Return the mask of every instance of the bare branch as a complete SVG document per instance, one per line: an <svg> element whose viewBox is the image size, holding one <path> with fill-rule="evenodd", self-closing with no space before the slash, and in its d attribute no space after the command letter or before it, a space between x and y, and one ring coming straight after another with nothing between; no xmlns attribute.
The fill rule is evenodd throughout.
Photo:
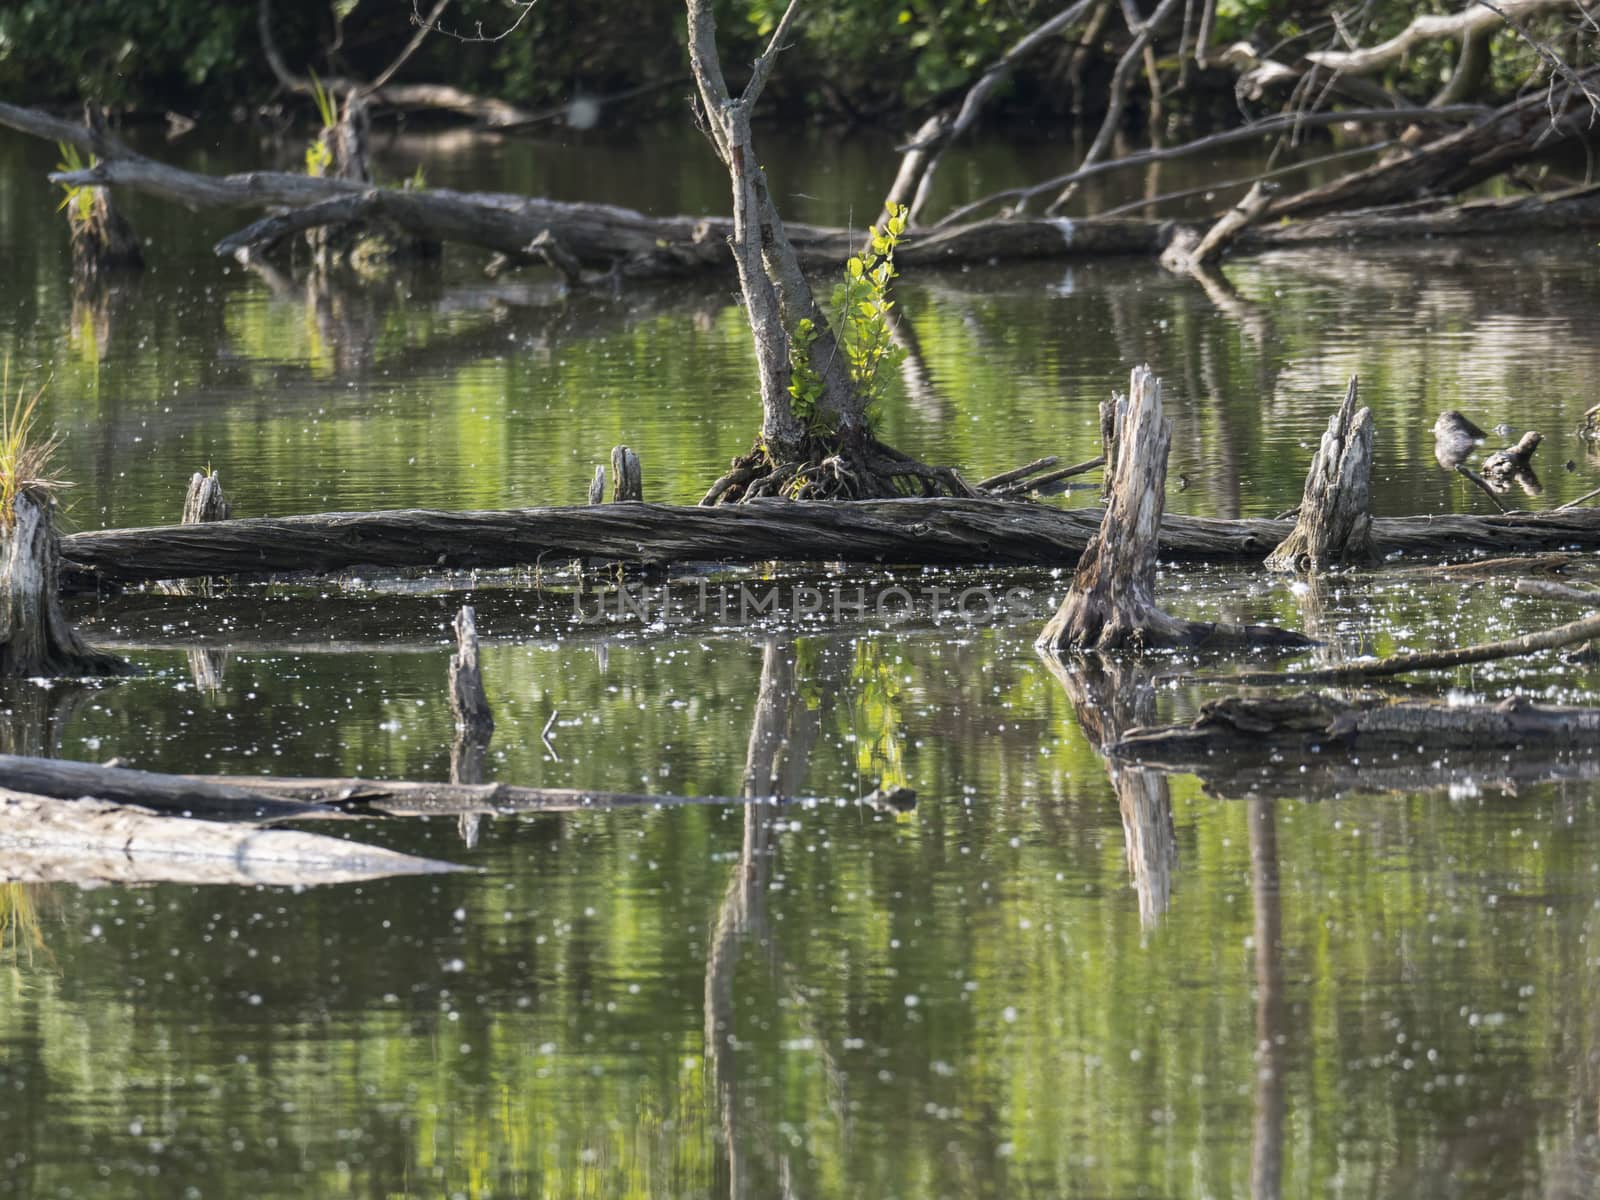
<svg viewBox="0 0 1600 1200"><path fill-rule="evenodd" d="M436 27L436 22L452 0L437 0L426 21L413 21L420 27L392 63L362 90L364 94L369 94L383 87L413 55L425 39L430 31ZM413 12L416 13L415 0L413 0Z"/></svg>
<svg viewBox="0 0 1600 1200"><path fill-rule="evenodd" d="M766 49L754 64L751 76L741 96L741 103L752 109L768 80L777 56L785 47L785 39L798 8L800 0L791 0L775 30Z"/></svg>
<svg viewBox="0 0 1600 1200"><path fill-rule="evenodd" d="M1377 46L1367 47L1354 46L1349 51L1312 51L1305 56L1312 63L1341 73L1358 75L1371 74L1401 59L1417 44L1446 38L1460 39L1513 20L1572 5L1572 0L1502 0L1498 6L1485 0L1473 0L1469 7L1455 14L1418 16L1398 34Z"/></svg>
<svg viewBox="0 0 1600 1200"><path fill-rule="evenodd" d="M463 43L493 43L501 41L517 31L537 4L537 0L506 0L507 7L518 11L516 17L509 27L496 34L485 34L482 21L475 22L475 33L465 34L438 25L435 18L443 9L443 4L437 5L433 14L426 18L421 13L416 0L412 0L412 23L420 27L422 33L434 32Z"/></svg>

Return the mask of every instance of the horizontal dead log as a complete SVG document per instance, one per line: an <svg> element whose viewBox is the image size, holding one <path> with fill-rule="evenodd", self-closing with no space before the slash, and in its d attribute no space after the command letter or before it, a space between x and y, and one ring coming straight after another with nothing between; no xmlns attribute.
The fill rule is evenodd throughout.
<svg viewBox="0 0 1600 1200"><path fill-rule="evenodd" d="M532 788L500 783L468 784L340 778L304 778L229 776L199 776L197 782L256 790L280 798L359 812L376 812L391 816L438 816L584 812L642 808L646 809L700 805L740 805L773 801L824 804L836 802L817 798L761 796L689 796L624 793L566 788ZM904 811L915 806L915 795L906 789L892 789L887 793L874 792L857 802L870 806Z"/></svg>
<svg viewBox="0 0 1600 1200"><path fill-rule="evenodd" d="M1191 724L1133 729L1107 749L1109 755L1130 765L1200 775L1208 790L1225 795L1311 795L1473 786L1501 786L1548 779L1600 777L1600 709L1539 706L1518 698L1496 705L1460 705L1367 698L1352 701L1316 694L1267 698L1230 697L1208 702Z"/></svg>
<svg viewBox="0 0 1600 1200"><path fill-rule="evenodd" d="M67 800L90 797L116 804L132 804L162 812L233 820L276 820L318 815L322 812L317 806L290 799L279 799L247 788L88 763L0 754L0 788L34 796Z"/></svg>
<svg viewBox="0 0 1600 1200"><path fill-rule="evenodd" d="M60 539L62 558L109 580L134 581L206 576L342 571L356 567L507 567L587 557L664 564L678 562L836 561L938 565L1015 564L1059 566L1074 563L1101 522L1101 508L1063 509L991 499L933 498L819 503L760 500L737 506L705 507L635 503L490 511L399 510L267 518L77 533ZM1498 515L1380 518L1373 520L1373 544L1378 555L1600 549L1600 509ZM1166 515L1162 518L1160 552L1164 559L1235 560L1263 557L1292 530L1291 522L1260 519L1229 520Z"/></svg>
<svg viewBox="0 0 1600 1200"><path fill-rule="evenodd" d="M92 798L58 799L0 789L0 879L10 882L51 882L137 884L161 882L233 885L305 886L359 881L404 874L438 874L462 869L455 865L319 834L213 822L166 815Z"/></svg>
<svg viewBox="0 0 1600 1200"><path fill-rule="evenodd" d="M1436 199L1333 213L1251 228L1240 235L1237 246L1247 249L1346 241L1375 241L1432 238L1491 236L1515 232L1520 235L1536 232L1563 233L1600 227L1600 184L1545 195L1477 200L1456 204Z"/></svg>

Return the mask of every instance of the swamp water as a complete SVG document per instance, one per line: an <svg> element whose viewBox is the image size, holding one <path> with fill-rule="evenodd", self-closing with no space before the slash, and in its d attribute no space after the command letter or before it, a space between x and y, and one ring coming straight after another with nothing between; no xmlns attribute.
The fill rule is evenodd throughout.
<svg viewBox="0 0 1600 1200"><path fill-rule="evenodd" d="M1221 799L1192 777L1113 781L1086 731L1115 707L1102 680L1054 677L1029 648L1060 583L1044 572L790 571L674 577L686 604L652 621L592 622L555 568L453 581L333 580L317 589L244 589L211 601L138 595L75 608L86 629L147 669L120 685L53 694L51 730L5 731L72 757L165 770L444 779L453 733L444 690L450 614L465 598L478 607L486 685L498 719L486 770L508 783L735 797L754 779L820 802L709 805L485 820L469 848L453 819L323 826L476 871L307 890L6 884L0 891L0 1195L31 1196L1579 1196L1600 1176L1600 788L1584 780L1317 801ZM190 471L216 465L240 516L396 506L486 507L573 502L616 442L641 452L648 499L691 501L756 428L753 366L728 279L567 298L538 272L487 281L455 250L442 270L338 289L242 273L206 251L230 224L130 201L152 268L95 296L74 298L43 145L0 137L0 346L62 432L74 528L172 521ZM1483 511L1486 501L1433 464L1428 427L1440 409L1544 433L1541 507L1589 491L1600 466L1572 432L1600 394L1600 260L1577 238L1275 253L1225 264L1239 297L1226 309L1146 262L1005 266L902 280L925 371L908 376L884 416L888 441L980 476L1052 452L1071 463L1097 452L1097 402L1146 359L1162 377L1174 431L1170 509L1199 515L1269 515L1295 503L1312 446L1354 371L1377 418L1377 512ZM1253 570L1167 569L1159 593L1173 611L1312 627L1350 654L1475 640L1572 616L1505 587L1394 573L1307 592ZM431 180L689 211L722 204L705 147L677 141L646 171L629 150L414 142L392 149L396 177L424 158ZM1546 659L1463 670L1418 691L1598 702L1600 674ZM796 217L842 221L883 189L848 147L792 156L809 192ZM795 616L796 591L906 590L913 610ZM1133 716L1181 719L1212 693L1189 684L1144 689ZM702 583L712 596L776 589L780 615L698 611ZM916 789L909 814L855 803L882 781ZM949 610L965 588L1012 592L996 609ZM192 149L185 164L220 171L260 160Z"/></svg>

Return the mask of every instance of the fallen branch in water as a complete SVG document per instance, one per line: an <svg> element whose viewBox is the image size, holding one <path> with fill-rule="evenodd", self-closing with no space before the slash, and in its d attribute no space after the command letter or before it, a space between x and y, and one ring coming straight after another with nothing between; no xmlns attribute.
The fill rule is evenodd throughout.
<svg viewBox="0 0 1600 1200"><path fill-rule="evenodd" d="M1534 705L1519 698L1495 705L1461 705L1305 694L1265 698L1230 697L1207 702L1190 724L1134 728L1107 749L1111 758L1130 765L1199 775L1208 791L1224 795L1307 795L1513 784L1555 778L1600 778L1600 709Z"/></svg>
<svg viewBox="0 0 1600 1200"><path fill-rule="evenodd" d="M1279 673L1267 672L1249 672L1220 676L1190 676L1190 682L1249 686L1318 683L1341 683L1391 677L1416 671L1435 670L1526 655L1582 643L1600 635L1600 613L1553 628L1529 633L1516 638L1447 650L1406 652L1379 659L1353 662L1328 667Z"/></svg>

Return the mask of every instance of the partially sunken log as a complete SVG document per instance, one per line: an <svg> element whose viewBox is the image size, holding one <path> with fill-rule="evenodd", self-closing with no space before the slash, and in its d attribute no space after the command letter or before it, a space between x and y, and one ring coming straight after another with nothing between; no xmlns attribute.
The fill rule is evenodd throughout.
<svg viewBox="0 0 1600 1200"><path fill-rule="evenodd" d="M0 787L37 796L70 799L86 796L168 812L232 820L275 820L318 814L318 807L297 801L279 799L239 786L203 782L192 779L95 764L0 754Z"/></svg>
<svg viewBox="0 0 1600 1200"><path fill-rule="evenodd" d="M468 512L421 510L323 514L77 533L60 539L62 557L108 581L144 581L191 576L343 571L359 567L420 568L484 568L534 565L545 559L591 558L652 563L810 561L934 565L1019 564L1054 566L1075 561L1102 524L1101 508L1064 509L995 499L918 498L809 504L767 499L731 506L679 506L637 503ZM1426 555L1600 549L1600 509L1578 508L1488 516L1426 516L1374 519L1371 536L1377 554ZM1259 561L1293 530L1288 520L1195 518L1163 514L1159 551L1164 560Z"/></svg>
<svg viewBox="0 0 1600 1200"><path fill-rule="evenodd" d="M1539 706L1517 697L1499 704L1455 705L1368 697L1352 700L1310 693L1276 698L1229 697L1205 703L1191 724L1133 729L1107 750L1111 757L1131 765L1200 775L1209 790L1226 795L1307 795L1504 784L1544 779L1600 777L1600 709Z"/></svg>
<svg viewBox="0 0 1600 1200"><path fill-rule="evenodd" d="M1146 365L1133 369L1126 405L1118 405L1116 427L1116 460L1109 476L1111 495L1100 528L1079 561L1068 595L1037 641L1036 648L1056 654L1062 650L1101 651L1238 642L1295 646L1312 644L1304 635L1267 626L1240 627L1177 619L1155 606L1154 589L1171 428L1162 411L1159 382Z"/></svg>
<svg viewBox="0 0 1600 1200"><path fill-rule="evenodd" d="M0 513L0 676L60 678L125 674L132 668L120 658L93 650L80 639L65 616L60 603L58 540L51 525L52 501L42 489L25 487L12 498L9 512Z"/></svg>
<svg viewBox="0 0 1600 1200"><path fill-rule="evenodd" d="M444 873L461 869L455 865L319 834L233 825L162 815L93 798L53 799L0 790L0 879L13 882L134 883L175 882L191 884L298 886L352 882L397 875Z"/></svg>
<svg viewBox="0 0 1600 1200"><path fill-rule="evenodd" d="M1308 474L1294 531L1265 559L1269 570L1314 571L1334 563L1362 563L1374 561L1369 506L1374 427L1370 408L1356 409L1359 381L1352 375L1343 404L1330 420Z"/></svg>

